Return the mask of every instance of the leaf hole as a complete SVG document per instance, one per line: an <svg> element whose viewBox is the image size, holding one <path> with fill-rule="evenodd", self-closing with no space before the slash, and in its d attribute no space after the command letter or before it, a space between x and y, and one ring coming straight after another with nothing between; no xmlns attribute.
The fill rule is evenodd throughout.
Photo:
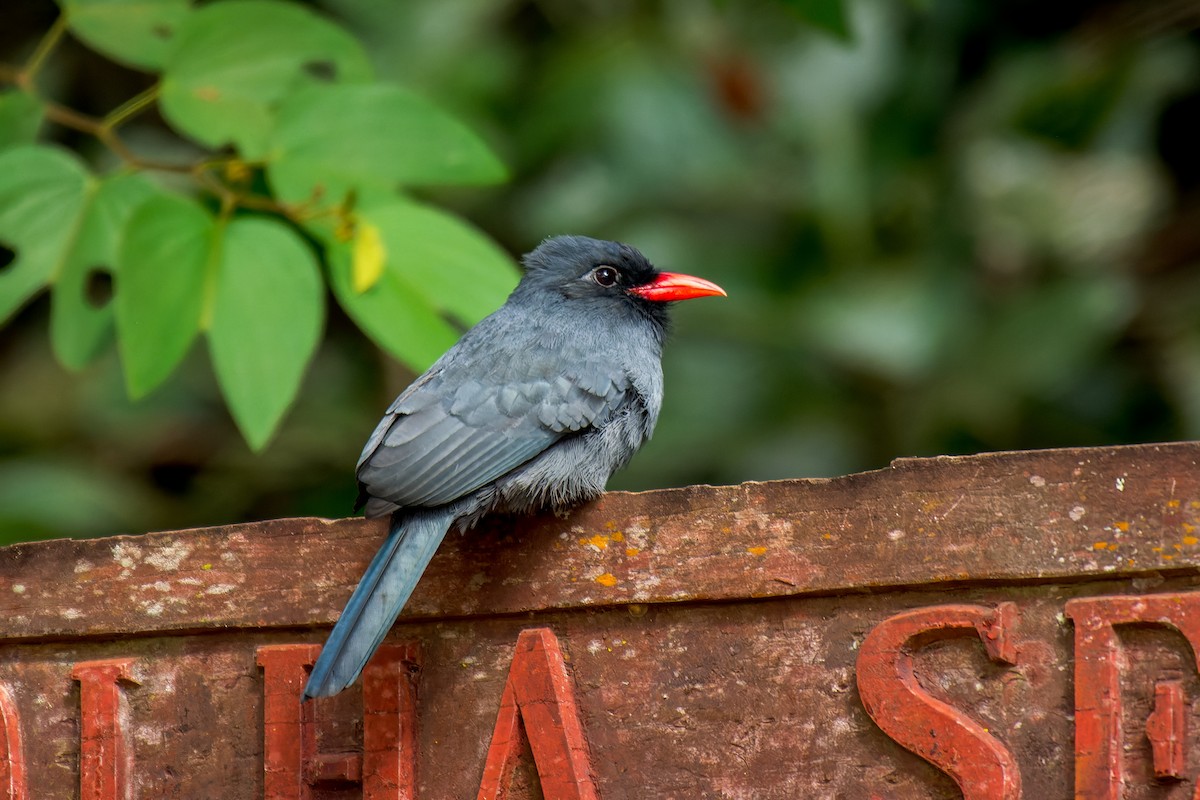
<svg viewBox="0 0 1200 800"><path fill-rule="evenodd" d="M318 80L326 82L333 82L337 80L337 66L333 61L326 59L320 59L306 62L302 66L302 70L308 75Z"/></svg>
<svg viewBox="0 0 1200 800"><path fill-rule="evenodd" d="M163 40L169 40L174 34L173 28L168 25L160 23L153 26L151 30L152 35Z"/></svg>
<svg viewBox="0 0 1200 800"><path fill-rule="evenodd" d="M16 251L3 242L0 242L0 275L6 273L16 260Z"/></svg>
<svg viewBox="0 0 1200 800"><path fill-rule="evenodd" d="M84 282L84 295L88 303L94 308L99 309L104 307L111 302L113 295L113 277L111 271L103 266L93 266L88 270Z"/></svg>

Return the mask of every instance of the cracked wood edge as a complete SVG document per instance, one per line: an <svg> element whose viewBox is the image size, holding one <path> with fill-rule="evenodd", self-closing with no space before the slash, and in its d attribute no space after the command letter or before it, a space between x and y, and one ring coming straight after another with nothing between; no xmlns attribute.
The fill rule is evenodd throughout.
<svg viewBox="0 0 1200 800"><path fill-rule="evenodd" d="M495 518L463 536L449 535L400 619L485 616L582 607L834 594L904 587L945 588L974 583L1039 582L1200 574L1200 443L1188 443L996 453L974 456L898 460L886 469L829 479L790 480L722 487L698 486L638 493L613 492L562 517ZM15 640L239 628L309 627L332 624L386 531L382 520L297 518L105 539L43 541L0 548L0 639Z"/></svg>

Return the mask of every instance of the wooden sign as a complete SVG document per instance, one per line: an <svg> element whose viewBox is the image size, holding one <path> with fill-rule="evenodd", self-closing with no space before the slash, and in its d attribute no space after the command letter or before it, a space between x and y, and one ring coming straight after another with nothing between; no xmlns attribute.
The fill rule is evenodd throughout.
<svg viewBox="0 0 1200 800"><path fill-rule="evenodd" d="M499 520L444 544L390 637L356 686L335 698L300 704L301 686L325 636L384 533L382 522L298 519L109 539L31 543L0 550L0 799L229 798L398 800L402 798L838 800L1200 798L1200 671L1200 444L1184 444L898 461L890 469L842 478L610 495L563 518Z"/></svg>

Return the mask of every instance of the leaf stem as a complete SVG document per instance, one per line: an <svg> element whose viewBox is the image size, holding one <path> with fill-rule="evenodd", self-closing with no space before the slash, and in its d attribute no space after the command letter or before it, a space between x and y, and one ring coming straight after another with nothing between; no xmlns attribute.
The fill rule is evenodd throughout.
<svg viewBox="0 0 1200 800"><path fill-rule="evenodd" d="M266 211L277 213L287 216L292 216L292 209L283 204L268 197L243 193L231 188L208 170L209 164L198 164L191 171L198 183L218 198L223 209L237 207L241 207L253 210Z"/></svg>
<svg viewBox="0 0 1200 800"><path fill-rule="evenodd" d="M139 113L158 99L160 84L156 83L127 101L112 111L104 117L102 124L106 129L114 130L130 118Z"/></svg>
<svg viewBox="0 0 1200 800"><path fill-rule="evenodd" d="M51 121L76 130L98 136L101 125L99 120L47 99L40 98L43 105L45 117Z"/></svg>
<svg viewBox="0 0 1200 800"><path fill-rule="evenodd" d="M38 72L51 52L58 44L67 28L67 15L64 11L58 16L42 38L24 66L17 74L17 84L28 91L32 91L33 83Z"/></svg>
<svg viewBox="0 0 1200 800"><path fill-rule="evenodd" d="M41 99L45 118L69 128L93 135L129 165L139 169L185 173L192 172L192 166L143 158L132 152L112 129L102 120L82 113L47 99Z"/></svg>
<svg viewBox="0 0 1200 800"><path fill-rule="evenodd" d="M236 171L248 172L256 163L242 160L235 155L209 155L194 163L184 164L145 158L134 153L118 135L117 128L156 102L160 93L160 84L156 83L126 101L102 118L91 116L46 98L39 97L45 118L62 126L94 136L123 162L134 169L191 175L201 187L214 195L220 204L222 216L229 217L237 207L279 214L299 223L329 212L312 208L318 196L299 204L284 203L270 197L253 194L231 186L213 171L222 170L227 174ZM25 66L19 69L0 64L0 77L35 95L34 78L47 57L67 29L66 13L59 15L54 24L41 40Z"/></svg>

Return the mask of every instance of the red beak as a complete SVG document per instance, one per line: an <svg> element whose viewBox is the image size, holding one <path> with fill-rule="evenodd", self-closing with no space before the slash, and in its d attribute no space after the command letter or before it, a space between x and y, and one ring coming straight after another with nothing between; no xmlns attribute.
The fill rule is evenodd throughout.
<svg viewBox="0 0 1200 800"><path fill-rule="evenodd" d="M644 299L656 302L678 301L706 296L727 296L723 289L710 281L684 274L661 272L652 282L628 290L632 293Z"/></svg>

